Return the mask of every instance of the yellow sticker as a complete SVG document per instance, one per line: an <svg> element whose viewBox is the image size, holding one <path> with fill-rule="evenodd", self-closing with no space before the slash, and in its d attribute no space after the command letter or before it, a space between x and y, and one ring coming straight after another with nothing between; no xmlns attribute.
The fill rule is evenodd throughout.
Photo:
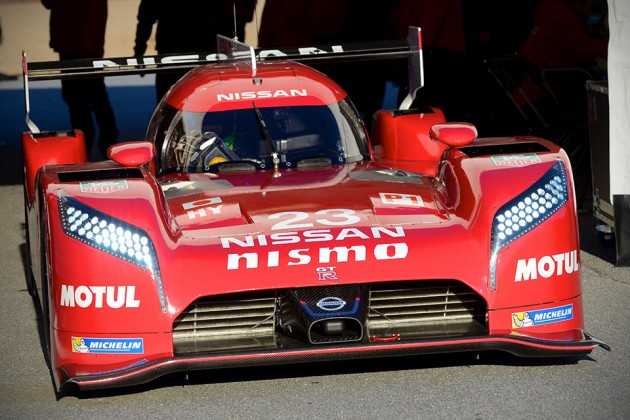
<svg viewBox="0 0 630 420"><path fill-rule="evenodd" d="M227 160L226 158L222 157L214 157L209 163L209 165L214 165L220 163L226 162Z"/></svg>

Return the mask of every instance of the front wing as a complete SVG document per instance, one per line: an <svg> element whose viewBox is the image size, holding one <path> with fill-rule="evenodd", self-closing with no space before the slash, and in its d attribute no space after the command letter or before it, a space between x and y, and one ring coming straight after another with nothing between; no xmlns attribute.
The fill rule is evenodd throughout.
<svg viewBox="0 0 630 420"><path fill-rule="evenodd" d="M336 346L331 346L317 349L261 351L236 354L204 356L200 355L189 357L184 356L174 357L143 363L121 370L108 373L79 375L72 377L62 370L62 387L72 384L83 390L93 390L114 387L140 385L164 375L176 372L251 366L259 366L311 362L359 359L382 357L442 353L471 352L494 350L504 351L521 357L561 357L588 354L597 346L610 350L608 346L580 329L556 334L545 334L536 336L509 333L490 336L477 336L454 339L446 338L411 341L407 342L393 342Z"/></svg>

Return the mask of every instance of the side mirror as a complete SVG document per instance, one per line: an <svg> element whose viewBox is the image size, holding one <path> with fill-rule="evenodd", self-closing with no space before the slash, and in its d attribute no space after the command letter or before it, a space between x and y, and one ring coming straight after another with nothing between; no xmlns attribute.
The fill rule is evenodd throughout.
<svg viewBox="0 0 630 420"><path fill-rule="evenodd" d="M459 147L471 144L477 137L477 129L473 124L461 122L454 122L450 123L442 123L433 125L430 130L430 138L436 141L438 141L452 147Z"/></svg>
<svg viewBox="0 0 630 420"><path fill-rule="evenodd" d="M154 159L156 155L155 145L151 142L143 141L136 141L134 142L127 142L115 144L109 147L107 154L110 159L119 164L126 167L140 167L148 163L149 163L149 171L155 175L155 164Z"/></svg>

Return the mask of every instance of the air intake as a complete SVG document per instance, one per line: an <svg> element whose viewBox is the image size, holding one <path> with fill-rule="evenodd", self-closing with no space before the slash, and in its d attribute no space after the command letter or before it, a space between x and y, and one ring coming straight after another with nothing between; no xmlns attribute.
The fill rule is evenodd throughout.
<svg viewBox="0 0 630 420"><path fill-rule="evenodd" d="M272 292L265 294L241 294L196 300L173 324L173 338L175 354L201 353L205 351L242 350L253 348L275 347L274 315L276 295Z"/></svg>
<svg viewBox="0 0 630 420"><path fill-rule="evenodd" d="M464 285L453 281L436 281L434 282L421 282L409 283L395 283L374 285L370 292L370 302L367 323L367 329L371 339L386 339L390 338L403 339L462 336L488 334L485 301L471 289Z"/></svg>
<svg viewBox="0 0 630 420"><path fill-rule="evenodd" d="M325 346L364 345L382 342L488 335L487 306L484 299L467 286L456 281L436 280L354 285L339 285L239 293L222 296L202 297L189 306L173 323L173 342L175 355L243 353L253 351L289 349L311 349Z"/></svg>

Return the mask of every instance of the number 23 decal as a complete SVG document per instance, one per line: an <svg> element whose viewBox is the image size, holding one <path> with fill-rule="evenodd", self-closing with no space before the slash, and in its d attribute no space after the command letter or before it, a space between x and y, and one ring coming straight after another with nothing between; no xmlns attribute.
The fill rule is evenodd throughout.
<svg viewBox="0 0 630 420"><path fill-rule="evenodd" d="M316 219L315 222L322 225L333 226L345 226L359 223L360 219L356 214L354 210L346 209L325 209L315 212L314 214L322 217ZM292 229L309 228L314 227L314 223L309 222L301 223L309 218L309 213L296 211L291 211L287 212L282 212L269 215L269 220L282 219L270 227L273 230Z"/></svg>

